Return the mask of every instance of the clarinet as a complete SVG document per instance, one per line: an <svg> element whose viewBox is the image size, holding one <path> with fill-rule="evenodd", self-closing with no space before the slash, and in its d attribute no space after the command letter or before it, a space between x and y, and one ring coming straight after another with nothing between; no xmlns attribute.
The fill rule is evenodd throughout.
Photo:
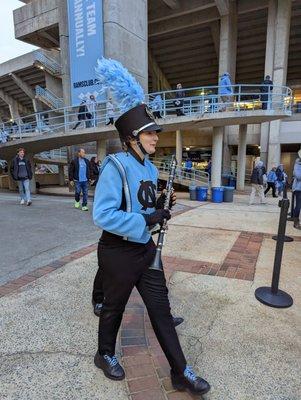
<svg viewBox="0 0 301 400"><path fill-rule="evenodd" d="M155 256L153 261L149 269L160 271L163 271L163 267L161 255L163 246L165 242L165 237L167 229L167 219L164 220L160 229L158 238L157 243ZM169 209L170 199L172 194L173 188L173 183L175 176L177 163L175 155L172 155L170 166L170 171L168 179L166 186L166 196L164 204L164 209L167 210Z"/></svg>

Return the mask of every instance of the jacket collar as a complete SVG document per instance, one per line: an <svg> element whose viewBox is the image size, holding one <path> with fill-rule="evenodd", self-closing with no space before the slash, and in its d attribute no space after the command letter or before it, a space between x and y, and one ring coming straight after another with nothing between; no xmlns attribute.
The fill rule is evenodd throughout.
<svg viewBox="0 0 301 400"><path fill-rule="evenodd" d="M142 160L138 154L137 154L133 148L129 146L127 150L127 152L131 154L138 162L144 166L145 165L144 160Z"/></svg>

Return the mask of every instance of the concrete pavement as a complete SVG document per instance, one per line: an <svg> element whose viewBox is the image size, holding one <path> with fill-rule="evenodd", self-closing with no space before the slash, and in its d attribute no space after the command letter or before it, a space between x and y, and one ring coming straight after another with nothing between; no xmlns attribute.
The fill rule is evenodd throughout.
<svg viewBox="0 0 301 400"><path fill-rule="evenodd" d="M295 242L285 244L280 286L295 298L293 307L281 310L264 306L254 298L255 287L270 284L272 272L275 243L270 237L278 222L279 209L273 199L268 199L268 205L248 207L248 196L236 196L233 204L197 203L179 199L178 215L171 219L165 249L165 273L170 282L170 295L173 314L185 316L185 322L177 329L189 363L212 384L212 391L202 398L209 400L297 400L301 399L300 382L301 338L301 301L300 284L301 236L289 223L288 231L294 235ZM0 312L1 328L0 398L5 400L76 399L188 400L192 398L188 394L174 392L170 383L168 365L155 338L139 296L134 293L124 318L117 350L126 369L127 381L115 383L107 380L92 364L97 341L97 319L91 311L91 290L97 262L95 252L69 263L14 293L0 297ZM232 265L237 265L237 271L252 267L256 276L249 273L238 274Z"/></svg>
<svg viewBox="0 0 301 400"><path fill-rule="evenodd" d="M28 207L19 205L19 198L17 193L0 193L0 210L1 232L0 250L1 254L0 263L0 285L48 263L85 246L97 242L101 232L94 225L91 216L91 212L84 212L73 208L73 199L61 197L41 196L34 196L32 206Z"/></svg>

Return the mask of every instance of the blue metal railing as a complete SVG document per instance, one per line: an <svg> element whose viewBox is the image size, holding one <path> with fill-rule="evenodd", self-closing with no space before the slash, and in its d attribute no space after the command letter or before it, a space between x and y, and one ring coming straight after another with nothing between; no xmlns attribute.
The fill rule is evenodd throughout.
<svg viewBox="0 0 301 400"><path fill-rule="evenodd" d="M61 75L62 72L61 65L53 59L46 55L40 51L36 51L35 54L35 60L44 68L54 75L58 76Z"/></svg>
<svg viewBox="0 0 301 400"><path fill-rule="evenodd" d="M63 107L64 105L63 100L59 98L49 90L37 85L35 88L36 95L43 98L45 101L53 107L53 109L59 109Z"/></svg>
<svg viewBox="0 0 301 400"><path fill-rule="evenodd" d="M152 93L145 96L145 101L154 113L155 117L164 119L185 117L198 119L203 118L208 118L212 115L222 112L234 112L244 116L244 112L262 109L268 114L283 114L290 117L292 110L292 92L290 88L283 86L277 86L269 87L267 92L262 92L264 85L252 85L243 84L230 86L231 94L223 95L223 88L219 86L200 87ZM93 102L86 101L88 110L83 113L78 113L78 107L62 107L63 101L48 90L37 86L36 90L37 96L42 96L53 106L51 110L27 116L15 121L15 127L10 124L2 124L2 128L10 133L12 138L19 138L46 133L54 133L60 131L66 132L76 128L77 122L85 129L91 129L97 127L104 127L109 121L109 116L115 120L120 116L121 112L118 108L107 111L107 101Z"/></svg>

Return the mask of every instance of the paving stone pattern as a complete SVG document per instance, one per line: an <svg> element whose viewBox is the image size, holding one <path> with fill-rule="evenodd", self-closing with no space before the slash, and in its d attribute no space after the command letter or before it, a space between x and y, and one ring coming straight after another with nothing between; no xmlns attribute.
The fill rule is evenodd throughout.
<svg viewBox="0 0 301 400"><path fill-rule="evenodd" d="M134 289L124 315L119 339L122 352L122 363L126 372L126 383L130 398L134 400L180 400L193 399L188 393L180 393L173 390L169 376L170 371L168 363L156 338L142 300L138 292ZM264 237L269 239L272 235L242 231L222 263L218 264L191 260L175 257L164 257L164 268L167 282L175 271L180 271L198 274L204 274L252 281L254 278L256 263ZM38 278L54 271L72 261L82 257L96 250L98 244L93 244L47 265L31 272L0 287L0 297L19 291L28 284L34 283ZM301 238L294 237L298 242Z"/></svg>

